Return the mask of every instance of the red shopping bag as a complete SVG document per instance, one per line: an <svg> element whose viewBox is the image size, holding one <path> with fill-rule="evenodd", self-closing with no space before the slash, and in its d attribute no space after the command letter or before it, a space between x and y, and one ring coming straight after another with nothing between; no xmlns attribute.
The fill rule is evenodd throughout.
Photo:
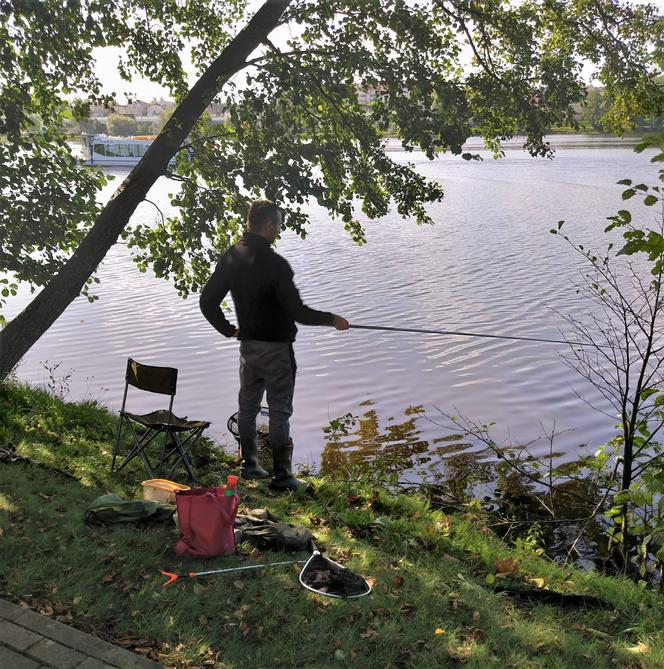
<svg viewBox="0 0 664 669"><path fill-rule="evenodd" d="M182 535L175 546L176 555L199 558L233 554L236 550L234 530L234 523L239 503L238 495L225 496L226 487L213 487L176 491L176 501L179 527Z"/></svg>

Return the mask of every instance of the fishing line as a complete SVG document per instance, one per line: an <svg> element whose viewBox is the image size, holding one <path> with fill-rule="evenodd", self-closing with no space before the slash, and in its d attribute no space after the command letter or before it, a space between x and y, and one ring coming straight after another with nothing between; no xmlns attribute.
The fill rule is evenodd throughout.
<svg viewBox="0 0 664 669"><path fill-rule="evenodd" d="M564 344L572 346L591 346L597 348L605 348L608 346L595 344L590 342L586 343L560 340L530 337L525 337L480 333L457 331L431 330L425 329L402 328L383 326L377 326L349 324L349 327L354 329L373 330L401 332L424 334L430 334L454 336L463 336L502 339L547 343Z"/></svg>

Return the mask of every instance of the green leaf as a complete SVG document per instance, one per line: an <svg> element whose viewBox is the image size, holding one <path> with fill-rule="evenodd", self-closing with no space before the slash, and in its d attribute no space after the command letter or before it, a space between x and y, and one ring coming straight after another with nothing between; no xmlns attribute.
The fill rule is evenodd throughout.
<svg viewBox="0 0 664 669"><path fill-rule="evenodd" d="M649 388L644 390L640 393L640 397L641 401L645 401L646 400L653 395L658 393L659 391L658 389L654 388Z"/></svg>
<svg viewBox="0 0 664 669"><path fill-rule="evenodd" d="M658 202L658 198L651 194L647 196L646 196L644 200L644 204L647 206L651 206L657 203Z"/></svg>
<svg viewBox="0 0 664 669"><path fill-rule="evenodd" d="M624 191L623 191L622 195L622 199L625 200L632 198L635 194L636 191L632 188Z"/></svg>

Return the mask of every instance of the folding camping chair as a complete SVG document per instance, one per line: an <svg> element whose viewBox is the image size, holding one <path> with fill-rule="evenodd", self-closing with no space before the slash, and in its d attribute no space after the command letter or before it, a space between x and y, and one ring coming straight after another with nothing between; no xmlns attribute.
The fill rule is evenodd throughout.
<svg viewBox="0 0 664 669"><path fill-rule="evenodd" d="M158 474L160 478L165 465L174 457L174 461L166 477L170 479L181 461L192 481L196 481L191 462L191 448L210 424L206 421L191 421L177 417L172 411L177 382L178 369L173 368L142 365L129 357L126 372L126 380L118 430L112 461L112 472L116 471L115 466L120 444L121 433L124 425L128 426L135 442L116 470L119 471L135 458L140 456L150 478L155 478L153 467L146 450L160 433L165 435L158 464ZM146 392L170 395L170 401L168 410L163 409L146 414L136 414L125 411L129 384Z"/></svg>

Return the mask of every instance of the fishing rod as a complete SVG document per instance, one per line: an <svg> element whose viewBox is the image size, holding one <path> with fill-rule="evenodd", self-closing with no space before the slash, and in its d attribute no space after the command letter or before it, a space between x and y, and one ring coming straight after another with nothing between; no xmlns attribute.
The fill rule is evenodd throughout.
<svg viewBox="0 0 664 669"><path fill-rule="evenodd" d="M431 330L425 329L402 328L383 326L373 326L367 325L349 324L349 327L354 329L373 330L401 332L424 334L428 334L490 338L512 340L539 342L546 343L565 344L573 346L592 346L598 348L603 348L604 346L591 343L576 342L542 338L501 335L482 333L476 333L460 331Z"/></svg>

